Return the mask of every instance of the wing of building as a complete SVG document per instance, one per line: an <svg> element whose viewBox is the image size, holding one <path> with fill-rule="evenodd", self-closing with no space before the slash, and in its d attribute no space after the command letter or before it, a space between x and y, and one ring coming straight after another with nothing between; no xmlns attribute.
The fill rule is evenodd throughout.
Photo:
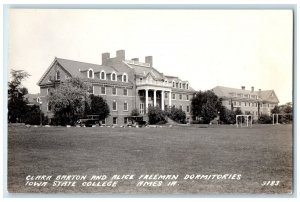
<svg viewBox="0 0 300 202"><path fill-rule="evenodd" d="M221 86L217 86L211 90L219 97L222 98L222 104L229 109L233 110L239 107L244 114L252 114L256 116L263 114L271 115L271 110L279 103L278 97L276 95L274 90L261 90L255 91L253 86L250 90L246 90L245 86L242 86L241 89L225 87Z"/></svg>
<svg viewBox="0 0 300 202"><path fill-rule="evenodd" d="M108 125L117 124L121 125L126 124L132 110L136 108L142 115L146 115L147 106L158 106L162 109L173 106L180 108L186 112L187 117L187 121L190 121L190 101L196 91L190 86L188 81L184 81L177 77L170 76L166 76L153 67L153 60L152 56L145 57L145 62L139 62L139 58L125 60L125 50L120 50L116 52L116 57L111 58L109 53L102 53L102 65L82 62L59 58L55 58L54 60L42 76L38 83L40 87L40 97L42 100L42 110L50 119L53 115L47 101L47 97L51 89L55 88L62 82L71 77L78 77L93 85L92 94L99 95L106 99L111 111L110 116L102 122Z"/></svg>

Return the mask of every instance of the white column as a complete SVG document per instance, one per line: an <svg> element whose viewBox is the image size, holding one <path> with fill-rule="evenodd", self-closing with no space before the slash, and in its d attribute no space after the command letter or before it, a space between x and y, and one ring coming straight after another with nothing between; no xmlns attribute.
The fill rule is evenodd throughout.
<svg viewBox="0 0 300 202"><path fill-rule="evenodd" d="M171 109L171 91L169 91L169 106Z"/></svg>
<svg viewBox="0 0 300 202"><path fill-rule="evenodd" d="M161 91L161 109L164 110L164 91Z"/></svg>
<svg viewBox="0 0 300 202"><path fill-rule="evenodd" d="M156 90L154 90L154 107L156 107Z"/></svg>
<svg viewBox="0 0 300 202"><path fill-rule="evenodd" d="M146 93L145 98L145 104L146 114L148 111L148 89L145 89L145 95Z"/></svg>

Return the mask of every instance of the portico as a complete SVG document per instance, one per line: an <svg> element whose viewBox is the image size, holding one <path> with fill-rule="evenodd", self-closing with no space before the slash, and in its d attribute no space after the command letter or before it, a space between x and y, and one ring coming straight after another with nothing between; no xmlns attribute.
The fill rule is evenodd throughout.
<svg viewBox="0 0 300 202"><path fill-rule="evenodd" d="M171 89L169 88L160 87L146 86L148 87L142 86L144 87L138 87L137 89L139 93L140 97L140 98L144 98L145 108L146 113L147 111L149 106L154 106L154 107L158 106L163 110L165 110L165 106L171 107ZM169 102L165 103L165 98L166 94L168 94L168 98L167 96L168 101Z"/></svg>

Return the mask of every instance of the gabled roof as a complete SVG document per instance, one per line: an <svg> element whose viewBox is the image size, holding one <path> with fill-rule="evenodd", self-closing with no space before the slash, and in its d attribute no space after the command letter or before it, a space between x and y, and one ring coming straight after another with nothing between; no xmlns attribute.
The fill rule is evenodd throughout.
<svg viewBox="0 0 300 202"><path fill-rule="evenodd" d="M53 66L53 65L57 63L59 65L68 73L72 76L75 77L82 77L82 72L89 70L90 68L93 69L94 72L100 72L103 70L107 73L118 72L115 68L107 66L89 63L88 63L77 61L67 59L59 58L55 58L54 60L38 82L38 86L41 83L44 78L48 73Z"/></svg>
<svg viewBox="0 0 300 202"><path fill-rule="evenodd" d="M128 66L134 70L135 74L141 76L145 77L150 71L154 77L154 79L159 80L164 80L164 75L154 68L152 67L148 67L137 65L133 65L125 62Z"/></svg>
<svg viewBox="0 0 300 202"><path fill-rule="evenodd" d="M112 67L105 66L96 64L82 62L71 60L59 58L56 58L57 62L63 67L73 76L81 76L80 71L86 71L92 68L94 72L100 72L103 70L107 73L115 72L119 72L117 70Z"/></svg>
<svg viewBox="0 0 300 202"><path fill-rule="evenodd" d="M235 88L226 87L222 86L216 86L216 87L212 89L215 94L220 97L231 97L232 95L232 93L240 94L244 94L255 95L259 96L261 100L265 101L274 102L279 102L279 101L274 91L275 90L253 91L253 92L250 90L246 90ZM272 92L274 96L272 98L271 96Z"/></svg>

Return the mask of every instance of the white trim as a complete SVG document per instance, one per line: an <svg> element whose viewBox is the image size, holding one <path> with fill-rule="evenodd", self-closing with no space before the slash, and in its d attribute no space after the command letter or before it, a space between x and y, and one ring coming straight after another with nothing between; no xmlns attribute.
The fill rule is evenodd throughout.
<svg viewBox="0 0 300 202"><path fill-rule="evenodd" d="M129 82L128 81L128 74L127 73L123 73L122 78L122 82ZM124 81L124 76L126 76L126 80Z"/></svg>
<svg viewBox="0 0 300 202"><path fill-rule="evenodd" d="M104 86L100 86L100 95L107 95L106 94L106 87ZM103 94L102 92L102 88L104 88L105 93Z"/></svg>
<svg viewBox="0 0 300 202"><path fill-rule="evenodd" d="M91 68L89 68L87 72L87 78L91 78L89 76L89 72L92 71L92 79L94 79L94 70Z"/></svg>
<svg viewBox="0 0 300 202"><path fill-rule="evenodd" d="M128 90L129 89L125 88L123 90L123 96L129 96L128 95ZM126 95L124 93L126 89Z"/></svg>
<svg viewBox="0 0 300 202"><path fill-rule="evenodd" d="M61 79L61 77L59 69L57 70L56 71L55 76L55 80L62 80ZM58 78L57 74L58 75L59 72L59 79Z"/></svg>
<svg viewBox="0 0 300 202"><path fill-rule="evenodd" d="M128 111L128 102L125 100L123 104L123 111L127 111ZM125 109L125 104L126 102L126 107L127 109L125 110L124 107Z"/></svg>
<svg viewBox="0 0 300 202"><path fill-rule="evenodd" d="M100 80L106 80L106 73L103 69L100 73L100 77L99 75ZM104 73L104 79L102 79L102 73Z"/></svg>
<svg viewBox="0 0 300 202"><path fill-rule="evenodd" d="M113 100L112 107L112 111L118 111L117 109L118 109L116 100ZM116 104L116 109L114 110L114 101Z"/></svg>
<svg viewBox="0 0 300 202"><path fill-rule="evenodd" d="M175 80L172 80L172 87L175 88L176 88L176 84Z"/></svg>
<svg viewBox="0 0 300 202"><path fill-rule="evenodd" d="M117 81L117 76L116 72L112 72L111 75L111 81ZM115 76L115 80L113 80L113 73Z"/></svg>
<svg viewBox="0 0 300 202"><path fill-rule="evenodd" d="M172 100L176 100L176 94L175 93L172 93L171 98ZM175 98L173 98L173 94L175 95Z"/></svg>
<svg viewBox="0 0 300 202"><path fill-rule="evenodd" d="M112 95L114 96L118 96L117 92L117 87L113 87L111 88L112 90ZM113 94L113 89L115 89L116 90L116 94Z"/></svg>

